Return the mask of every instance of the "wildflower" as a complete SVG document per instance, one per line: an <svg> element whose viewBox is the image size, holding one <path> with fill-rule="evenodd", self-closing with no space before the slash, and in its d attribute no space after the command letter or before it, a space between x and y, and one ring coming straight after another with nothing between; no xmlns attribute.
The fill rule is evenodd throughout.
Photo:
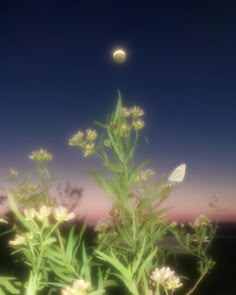
<svg viewBox="0 0 236 295"><path fill-rule="evenodd" d="M88 290L90 286L90 283L83 280L84 279L79 279L75 281L74 281L72 286L67 286L63 289L61 294L64 295L73 295L71 294L78 295L84 295L88 294Z"/></svg>
<svg viewBox="0 0 236 295"><path fill-rule="evenodd" d="M95 226L94 230L97 232L106 231L104 230L108 229L111 223L110 219L106 218L108 219L103 218L99 220L98 221Z"/></svg>
<svg viewBox="0 0 236 295"><path fill-rule="evenodd" d="M182 286L183 285L181 281L180 282L180 278L174 275L170 277L169 277L165 284L166 288L169 289L173 290L178 288Z"/></svg>
<svg viewBox="0 0 236 295"><path fill-rule="evenodd" d="M143 120L139 119L133 121L133 126L135 130L139 130L143 128L145 126L145 122Z"/></svg>
<svg viewBox="0 0 236 295"><path fill-rule="evenodd" d="M1 218L0 219L0 223L3 223L8 224L8 223L5 219Z"/></svg>
<svg viewBox="0 0 236 295"><path fill-rule="evenodd" d="M48 153L46 150L42 149L38 150L40 151L33 151L29 156L29 158L35 161L40 162L47 161L51 161L52 159L52 154Z"/></svg>
<svg viewBox="0 0 236 295"><path fill-rule="evenodd" d="M137 178L137 181L143 181L143 182L147 181L155 174L154 170L150 169L146 169L146 170L140 172L140 173Z"/></svg>
<svg viewBox="0 0 236 295"><path fill-rule="evenodd" d="M39 221L48 221L48 217L50 216L52 208L51 210L51 208L44 205L43 205L39 208L39 212L36 212L36 215Z"/></svg>
<svg viewBox="0 0 236 295"><path fill-rule="evenodd" d="M204 215L202 214L198 216L195 220L192 226L195 230L196 230L203 226L207 226L211 223L210 219L209 219Z"/></svg>
<svg viewBox="0 0 236 295"><path fill-rule="evenodd" d="M57 221L61 222L66 221L68 221L74 218L75 217L75 213L72 212L70 213L67 212L67 208L62 206L60 206L56 208L55 209L54 213L54 217Z"/></svg>
<svg viewBox="0 0 236 295"><path fill-rule="evenodd" d="M16 169L12 169L11 167L10 172L11 176L16 177L18 175L18 171Z"/></svg>
<svg viewBox="0 0 236 295"><path fill-rule="evenodd" d="M90 283L83 280L83 279L79 279L75 281L73 285L74 288L80 289L85 291L90 287Z"/></svg>
<svg viewBox="0 0 236 295"><path fill-rule="evenodd" d="M110 140L107 139L103 141L103 145L108 148L111 148L112 146Z"/></svg>
<svg viewBox="0 0 236 295"><path fill-rule="evenodd" d="M85 145L84 152L83 150L84 157L87 157L94 153L94 145L95 147L94 143L88 143Z"/></svg>
<svg viewBox="0 0 236 295"><path fill-rule="evenodd" d="M87 140L92 142L97 138L97 134L96 130L88 129L86 131L87 136Z"/></svg>
<svg viewBox="0 0 236 295"><path fill-rule="evenodd" d="M127 137L128 136L131 129L129 125L126 123L122 123L120 129L120 135L123 137Z"/></svg>
<svg viewBox="0 0 236 295"><path fill-rule="evenodd" d="M139 107L137 106L135 106L129 110L133 117L133 118L137 118L142 116L144 115L144 111Z"/></svg>
<svg viewBox="0 0 236 295"><path fill-rule="evenodd" d="M172 290L180 287L183 285L178 277L176 276L174 271L173 271L168 267L163 267L161 268L155 268L150 277L153 282L156 283L160 284L166 288Z"/></svg>
<svg viewBox="0 0 236 295"><path fill-rule="evenodd" d="M35 208L30 208L28 209L24 209L23 212L26 220L29 221L33 220L36 215L36 211Z"/></svg>
<svg viewBox="0 0 236 295"><path fill-rule="evenodd" d="M25 244L25 237L21 235L19 235L17 234L14 239L15 240L10 240L9 243L11 246L16 246L20 245Z"/></svg>
<svg viewBox="0 0 236 295"><path fill-rule="evenodd" d="M160 268L155 268L155 269L152 273L150 278L151 278L152 281L157 282L163 284L164 284L165 281L174 275L174 271L173 271L168 267L161 267L163 268L158 269Z"/></svg>
<svg viewBox="0 0 236 295"><path fill-rule="evenodd" d="M121 113L122 117L126 118L130 116L131 113L129 109L125 107L123 107L121 111Z"/></svg>
<svg viewBox="0 0 236 295"><path fill-rule="evenodd" d="M80 131L77 132L77 133L72 136L69 140L69 145L74 146L83 146L84 144L83 137L84 139L84 133Z"/></svg>

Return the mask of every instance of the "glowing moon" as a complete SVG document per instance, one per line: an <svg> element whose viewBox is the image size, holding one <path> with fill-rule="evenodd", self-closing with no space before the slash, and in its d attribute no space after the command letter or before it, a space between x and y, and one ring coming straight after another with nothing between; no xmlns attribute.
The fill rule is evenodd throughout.
<svg viewBox="0 0 236 295"><path fill-rule="evenodd" d="M113 56L113 60L117 63L124 63L126 61L127 55L127 54L124 49L118 49L114 50L114 51L112 55Z"/></svg>

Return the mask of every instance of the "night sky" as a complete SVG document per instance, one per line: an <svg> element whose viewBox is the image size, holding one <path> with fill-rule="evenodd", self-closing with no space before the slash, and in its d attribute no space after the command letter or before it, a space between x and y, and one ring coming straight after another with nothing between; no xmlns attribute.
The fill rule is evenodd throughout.
<svg viewBox="0 0 236 295"><path fill-rule="evenodd" d="M0 147L0 187L5 186L9 168L13 167L23 172L31 165L28 155L31 151L42 147L53 153L54 159L50 169L52 174L63 182L69 180L76 185L83 186L85 191L79 214L87 212L91 218L103 215L110 206L103 194L82 171L96 164L92 159L83 159L81 152L67 145L69 137L78 130L91 127L93 119L104 121L115 105L117 97L117 88L121 91L124 104L128 106L138 105L144 109L146 126L144 133L149 138L149 143L138 150L137 163L146 158L150 160L150 167L161 173L167 174L181 163L186 163L188 168L185 181L171 196L170 202L174 207L171 217L184 219L194 216L202 211L206 213L211 212L208 205L212 195L219 194L219 220L236 220L236 87L236 24L235 17L236 5L228 1L128 1L28 1L1 1L0 8ZM114 63L111 57L111 50L118 46L123 46L128 52L128 61L121 65Z"/></svg>

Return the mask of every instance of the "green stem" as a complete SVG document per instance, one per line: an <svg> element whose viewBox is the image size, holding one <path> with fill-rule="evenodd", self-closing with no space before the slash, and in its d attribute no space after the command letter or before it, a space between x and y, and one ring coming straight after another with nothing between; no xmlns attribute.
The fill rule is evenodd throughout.
<svg viewBox="0 0 236 295"><path fill-rule="evenodd" d="M63 261L66 268L71 272L77 275L78 275L78 274L74 268L75 267L72 267L70 263L69 264L66 256L63 242L58 228L57 227L57 231L56 231L59 243L62 256Z"/></svg>
<svg viewBox="0 0 236 295"><path fill-rule="evenodd" d="M188 295L189 295L193 293L196 289L207 273L207 271L204 271L194 285L192 289L190 289L188 293L185 294Z"/></svg>

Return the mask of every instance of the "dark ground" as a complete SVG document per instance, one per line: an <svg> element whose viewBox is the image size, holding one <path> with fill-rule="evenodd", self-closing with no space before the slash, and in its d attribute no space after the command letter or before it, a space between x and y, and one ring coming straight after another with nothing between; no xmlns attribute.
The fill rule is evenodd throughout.
<svg viewBox="0 0 236 295"><path fill-rule="evenodd" d="M236 295L236 224L220 224L218 229L217 236L214 241L210 250L211 256L216 260L216 264L213 270L208 275L206 279L202 283L194 295ZM13 264L14 258L10 254L6 239L2 236L0 239L0 274L9 275L15 274L19 277L24 276L24 267L19 264ZM195 274L193 267L193 261L188 258L181 258L177 260L181 267L181 273L188 275L192 278ZM91 240L93 236L93 232L91 230L87 230L86 235L86 240ZM110 294L119 295L124 293L120 291L113 289ZM0 234L6 228L3 224L0 229ZM181 291L175 294L182 294Z"/></svg>

